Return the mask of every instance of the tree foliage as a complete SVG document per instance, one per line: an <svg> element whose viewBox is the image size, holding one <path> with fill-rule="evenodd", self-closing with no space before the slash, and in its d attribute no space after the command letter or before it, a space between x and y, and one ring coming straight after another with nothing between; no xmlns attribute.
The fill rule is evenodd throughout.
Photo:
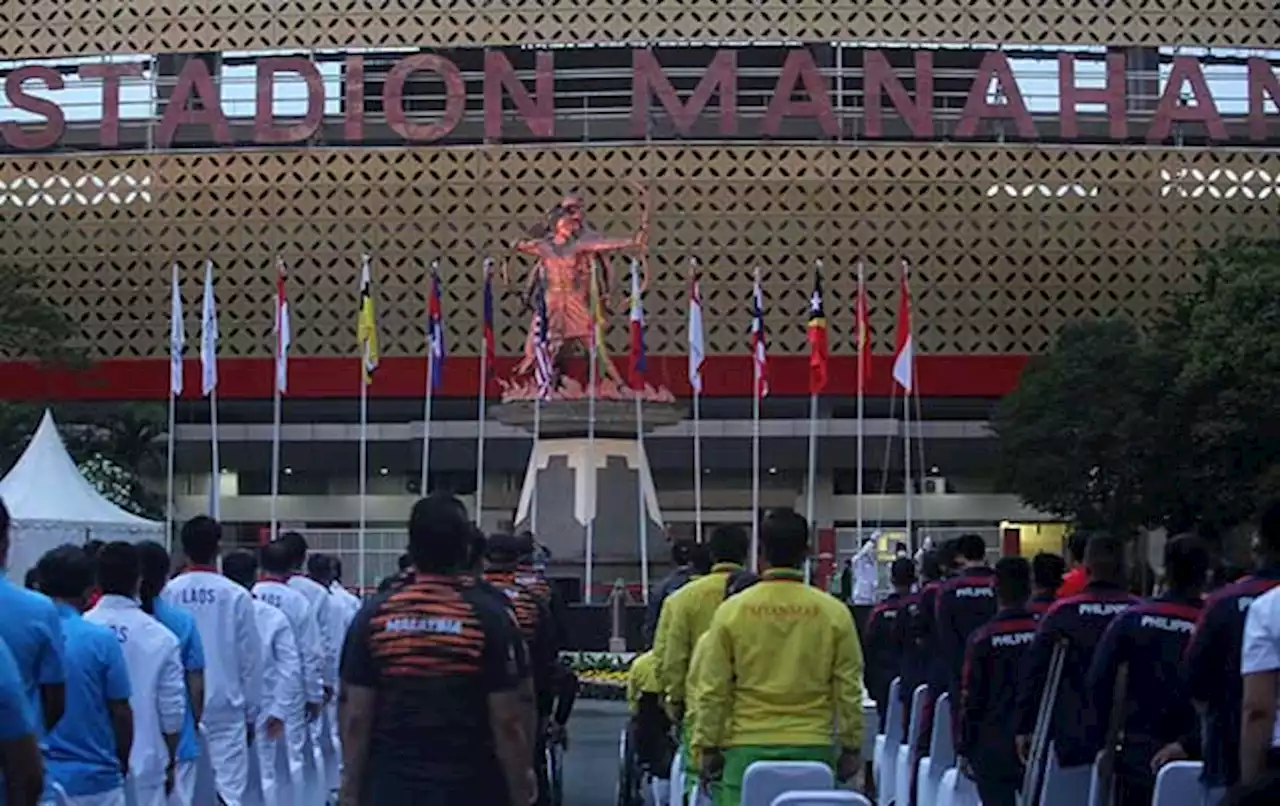
<svg viewBox="0 0 1280 806"><path fill-rule="evenodd" d="M80 332L75 322L53 302L49 301L36 273L9 265L0 265L0 354L10 358L30 358L66 364L79 364L84 362L83 352L74 344Z"/></svg>

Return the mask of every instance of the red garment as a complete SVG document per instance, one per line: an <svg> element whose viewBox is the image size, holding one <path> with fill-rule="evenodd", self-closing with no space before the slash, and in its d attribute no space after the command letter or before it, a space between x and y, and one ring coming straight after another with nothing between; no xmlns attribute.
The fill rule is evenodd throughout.
<svg viewBox="0 0 1280 806"><path fill-rule="evenodd" d="M1088 583L1088 577L1085 568L1082 566L1069 571L1063 578L1063 582L1057 593L1057 598L1062 599L1078 595L1084 592L1085 587Z"/></svg>
<svg viewBox="0 0 1280 806"><path fill-rule="evenodd" d="M96 606L102 595L101 589L95 587L90 592L87 603L87 609L91 609Z"/></svg>

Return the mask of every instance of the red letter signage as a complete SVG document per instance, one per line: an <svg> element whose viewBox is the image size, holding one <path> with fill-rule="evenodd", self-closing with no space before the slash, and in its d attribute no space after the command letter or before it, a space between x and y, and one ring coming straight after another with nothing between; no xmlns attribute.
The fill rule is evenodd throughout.
<svg viewBox="0 0 1280 806"><path fill-rule="evenodd" d="M675 89L667 78L657 58L651 50L638 49L633 51L633 91L631 129L633 137L643 138L649 135L650 97L657 97L678 135L688 136L713 95L719 94L719 134L724 137L737 135L737 67L736 50L718 50L687 102L682 104Z"/></svg>
<svg viewBox="0 0 1280 806"><path fill-rule="evenodd" d="M1249 136L1251 140L1260 141L1267 139L1268 119L1265 106L1268 97L1274 105L1280 106L1280 83L1268 60L1256 57L1247 59L1248 79L1248 100Z"/></svg>
<svg viewBox="0 0 1280 806"><path fill-rule="evenodd" d="M485 54L484 99L484 135L486 140L500 142L502 138L503 110L503 88L509 93L515 105L517 114L535 137L553 138L555 131L554 59L550 51L537 51L535 67L535 91L532 97L517 77L508 57L500 51L488 50Z"/></svg>
<svg viewBox="0 0 1280 806"><path fill-rule="evenodd" d="M344 126L344 139L349 143L359 143L363 141L364 131L364 60L362 56L347 56L345 67Z"/></svg>
<svg viewBox="0 0 1280 806"><path fill-rule="evenodd" d="M864 127L867 138L875 139L883 136L882 109L882 96L887 94L894 108L907 124L913 137L920 139L929 139L933 137L932 107L933 103L933 60L931 51L921 50L914 53L916 99L913 103L902 82L894 73L888 59L880 50L865 50L864 55L865 114Z"/></svg>
<svg viewBox="0 0 1280 806"><path fill-rule="evenodd" d="M1104 88L1100 89L1078 87L1075 82L1076 55L1072 53L1060 53L1058 57L1059 71L1059 98L1060 134L1065 139L1070 140L1079 137L1077 107L1081 104L1105 104L1111 138L1123 141L1127 136L1126 101L1125 89L1126 69L1125 57L1121 54L1108 54L1106 58L1106 75Z"/></svg>
<svg viewBox="0 0 1280 806"><path fill-rule="evenodd" d="M431 142L441 139L451 133L459 124L465 110L465 84L457 67L449 60L433 54L416 54L399 61L388 75L385 82L383 102L388 125L396 134L410 142ZM403 95L405 83L410 75L422 71L438 73L445 86L445 108L443 116L437 124L415 124L408 121L403 105Z"/></svg>
<svg viewBox="0 0 1280 806"><path fill-rule="evenodd" d="M832 110L827 83L818 70L810 53L805 49L796 49L789 52L762 121L761 132L764 136L776 136L780 130L782 121L786 116L816 117L825 135L829 137L838 137L839 125ZM793 97L798 79L802 82L809 101L794 101Z"/></svg>
<svg viewBox="0 0 1280 806"><path fill-rule="evenodd" d="M13 69L6 78L4 87L7 100L17 109L44 117L46 122L37 128L29 125L10 122L0 123L0 133L11 146L20 150L37 150L50 148L59 143L65 128L65 114L55 102L27 94L23 85L30 80L38 80L45 84L49 90L58 91L64 89L64 80L59 72L46 66L30 65Z"/></svg>
<svg viewBox="0 0 1280 806"><path fill-rule="evenodd" d="M193 57L186 62L178 75L173 92L166 105L157 133L157 146L162 149L171 146L176 130L183 125L203 124L208 126L213 142L222 145L231 145L231 136L228 123L221 109L220 96L204 61ZM192 101L198 102L198 108L188 108L195 106Z"/></svg>
<svg viewBox="0 0 1280 806"><path fill-rule="evenodd" d="M304 141L314 135L322 123L325 101L323 80L317 67L311 60L304 57L264 57L257 61L255 117L253 131L254 142L260 144L280 144ZM274 123L275 78L278 73L293 73L304 78L307 90L307 110L302 122L280 127Z"/></svg>
<svg viewBox="0 0 1280 806"><path fill-rule="evenodd" d="M114 148L119 146L120 92L121 79L127 77L141 77L144 71L142 63L121 64L117 63L95 63L82 65L78 68L78 74L81 79L101 79L103 83L102 103L103 109L99 129L99 145L105 148Z"/></svg>
<svg viewBox="0 0 1280 806"><path fill-rule="evenodd" d="M1227 139L1226 127L1218 111L1197 59L1189 56L1178 56L1173 59L1169 77L1156 110L1146 140L1151 143L1160 143L1169 138L1173 122L1199 122L1203 124L1211 140L1222 142ZM1182 105L1182 89L1184 83L1190 83L1194 105Z"/></svg>
<svg viewBox="0 0 1280 806"><path fill-rule="evenodd" d="M992 51L985 54L972 84L959 122L954 133L958 137L974 137L978 132L978 123L984 119L1004 119L1013 120L1020 137L1030 140L1036 137L1035 126L1024 102L1006 55L999 51ZM987 96L993 80L995 81L997 96L1006 99L1007 103L990 103Z"/></svg>

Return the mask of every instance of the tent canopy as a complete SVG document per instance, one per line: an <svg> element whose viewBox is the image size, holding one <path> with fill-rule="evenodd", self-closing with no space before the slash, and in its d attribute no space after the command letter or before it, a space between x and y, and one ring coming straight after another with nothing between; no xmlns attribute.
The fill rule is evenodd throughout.
<svg viewBox="0 0 1280 806"><path fill-rule="evenodd" d="M50 412L46 411L28 447L9 473L0 482L0 495L11 517L9 561L7 567L11 576L23 575L46 551L66 543L81 545L93 538L107 542L121 540L132 542L163 538L164 524L134 515L108 500L84 478L66 449Z"/></svg>

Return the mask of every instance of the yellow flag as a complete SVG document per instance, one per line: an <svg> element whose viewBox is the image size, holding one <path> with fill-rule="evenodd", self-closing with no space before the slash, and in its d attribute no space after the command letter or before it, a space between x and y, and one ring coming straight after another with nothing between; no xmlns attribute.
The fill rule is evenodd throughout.
<svg viewBox="0 0 1280 806"><path fill-rule="evenodd" d="M358 325L357 333L362 359L363 380L366 385L371 384L373 375L379 362L378 338L374 303L372 295L370 263L370 255L362 255L362 270L359 296Z"/></svg>

